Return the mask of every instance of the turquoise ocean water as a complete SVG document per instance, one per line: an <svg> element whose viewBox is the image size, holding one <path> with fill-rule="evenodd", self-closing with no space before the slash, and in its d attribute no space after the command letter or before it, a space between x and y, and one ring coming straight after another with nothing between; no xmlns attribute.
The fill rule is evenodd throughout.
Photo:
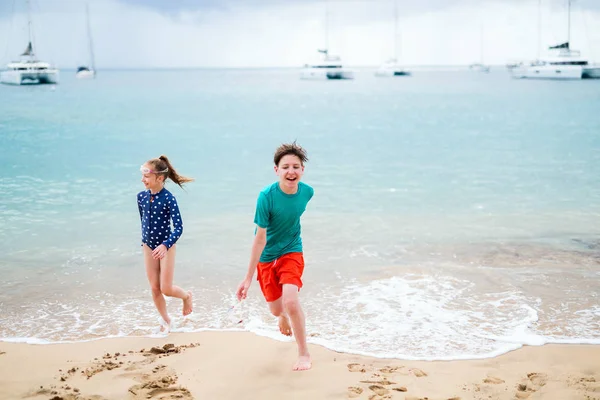
<svg viewBox="0 0 600 400"><path fill-rule="evenodd" d="M234 307L234 290L246 271L253 231L254 207L259 190L273 181L272 153L279 144L297 139L310 153L304 180L316 189L302 222L306 264L302 296L310 341L337 350L386 357L449 359L490 357L527 344L562 343L600 343L600 81L557 82L511 80L500 67L486 76L463 71L415 71L413 78L375 78L369 70L358 71L355 81L301 81L297 70L207 70L101 71L95 81L77 81L72 71L63 71L59 86L0 87L0 236L3 252L0 262L0 340L42 343L89 340L108 336L151 336L158 323L143 266L136 193L143 190L138 167L148 159L166 153L180 173L197 178L184 190L168 186L178 199L184 220L184 233L178 244L175 283L195 293L195 313L183 320L179 299L167 300L178 331L243 329L282 340L255 283L246 302Z"/></svg>

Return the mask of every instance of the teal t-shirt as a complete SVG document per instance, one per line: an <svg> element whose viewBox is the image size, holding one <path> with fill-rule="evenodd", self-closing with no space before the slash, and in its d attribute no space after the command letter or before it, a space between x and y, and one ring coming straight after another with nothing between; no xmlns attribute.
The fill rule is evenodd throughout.
<svg viewBox="0 0 600 400"><path fill-rule="evenodd" d="M286 254L294 252L302 252L302 246L300 218L314 193L313 187L299 181L298 191L291 195L285 193L279 188L279 183L275 182L261 191L258 197L254 221L256 225L267 230L267 242L260 258L260 262L270 262Z"/></svg>

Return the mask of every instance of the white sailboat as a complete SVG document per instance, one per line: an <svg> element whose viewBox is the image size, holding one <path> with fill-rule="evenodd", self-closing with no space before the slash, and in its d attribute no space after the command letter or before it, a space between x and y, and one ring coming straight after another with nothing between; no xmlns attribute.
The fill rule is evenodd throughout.
<svg viewBox="0 0 600 400"><path fill-rule="evenodd" d="M393 50L394 56L390 59L385 62L375 71L375 75L381 77L406 76L410 76L411 73L398 64L398 47L399 49L398 40L398 9L397 0L394 0L394 48Z"/></svg>
<svg viewBox="0 0 600 400"><path fill-rule="evenodd" d="M480 61L477 63L473 63L469 65L469 69L476 72L489 73L490 69L490 67L484 64L484 50L483 25L481 25L480 28Z"/></svg>
<svg viewBox="0 0 600 400"><path fill-rule="evenodd" d="M89 66L79 66L76 73L76 77L80 79L93 79L96 75L95 60L93 48L93 43L90 25L89 10L89 6L86 2L86 19L88 42L88 46L89 52L90 62Z"/></svg>
<svg viewBox="0 0 600 400"><path fill-rule="evenodd" d="M348 68L344 67L339 56L329 54L328 31L329 27L328 24L329 14L327 4L327 0L325 0L325 5L326 9L325 16L325 49L319 49L318 52L323 54L323 58L319 61L314 63L306 63L301 73L301 79L308 80L345 80L354 78L354 72Z"/></svg>
<svg viewBox="0 0 600 400"><path fill-rule="evenodd" d="M28 29L29 41L25 50L21 55L21 60L8 63L5 70L0 73L0 83L17 85L28 84L57 84L59 79L59 70L51 66L51 64L37 59L34 50L34 46L32 38L32 25L30 1L27 0L28 22Z"/></svg>
<svg viewBox="0 0 600 400"><path fill-rule="evenodd" d="M530 62L522 62L511 67L509 70L513 78L522 79L548 79L567 80L590 79L600 79L600 65L590 63L588 59L581 56L580 51L570 49L571 1L568 0L568 17L567 40L566 42L547 48L550 51L548 56L542 57Z"/></svg>

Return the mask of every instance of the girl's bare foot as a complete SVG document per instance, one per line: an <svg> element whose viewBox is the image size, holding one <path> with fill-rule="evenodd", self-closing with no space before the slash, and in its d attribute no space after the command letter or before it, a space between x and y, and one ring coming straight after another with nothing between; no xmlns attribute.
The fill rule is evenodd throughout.
<svg viewBox="0 0 600 400"><path fill-rule="evenodd" d="M165 319L161 320L160 325L159 332L162 334L166 334L170 333L171 326L171 322L169 318L169 320L163 320Z"/></svg>
<svg viewBox="0 0 600 400"><path fill-rule="evenodd" d="M188 294L187 298L183 300L183 315L186 316L190 314L193 310L192 293L190 292L188 292Z"/></svg>
<svg viewBox="0 0 600 400"><path fill-rule="evenodd" d="M292 329L289 322L287 315L280 315L279 318L279 326L280 332L284 335L288 336L292 336Z"/></svg>
<svg viewBox="0 0 600 400"><path fill-rule="evenodd" d="M298 359L293 368L294 371L300 371L309 370L312 366L310 355L305 355L307 356L299 356Z"/></svg>

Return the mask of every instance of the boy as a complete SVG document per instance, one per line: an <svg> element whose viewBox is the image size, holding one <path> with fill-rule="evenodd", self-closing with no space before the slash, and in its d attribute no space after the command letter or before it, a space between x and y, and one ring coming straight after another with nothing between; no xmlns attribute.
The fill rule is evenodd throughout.
<svg viewBox="0 0 600 400"><path fill-rule="evenodd" d="M261 191L258 198L254 221L257 226L252 248L248 270L245 278L238 287L236 295L239 300L245 299L256 269L258 272L257 277L262 292L273 315L279 317L279 328L282 334L289 336L294 334L298 348L298 359L293 368L294 371L309 370L312 365L306 342L305 317L300 305L298 293L303 284L301 279L304 267L302 248L300 218L314 193L313 187L300 182L304 171L304 164L308 159L305 150L295 143L283 144L277 148L274 157L274 169L279 180Z"/></svg>

